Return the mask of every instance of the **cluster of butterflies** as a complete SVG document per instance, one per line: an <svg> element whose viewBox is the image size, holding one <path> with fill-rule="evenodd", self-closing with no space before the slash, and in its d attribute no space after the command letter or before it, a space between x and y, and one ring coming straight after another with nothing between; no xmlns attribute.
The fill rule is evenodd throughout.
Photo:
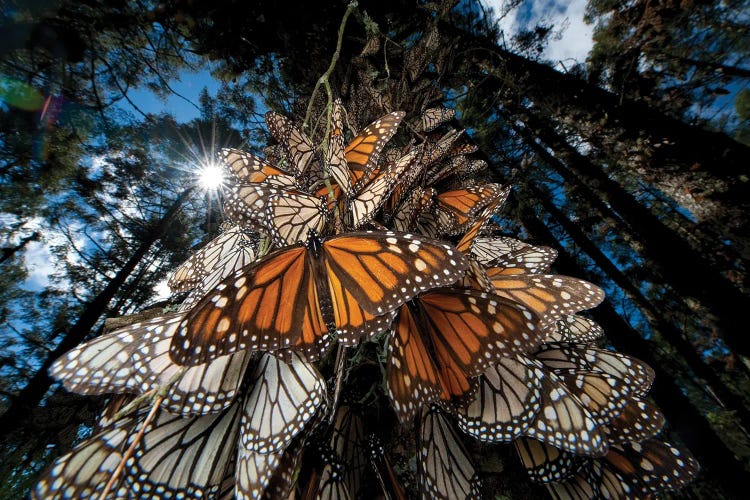
<svg viewBox="0 0 750 500"><path fill-rule="evenodd" d="M115 394L96 434L54 462L33 492L34 498L403 498L416 491L424 498L480 498L482 483L464 443L467 434L484 443L512 443L531 480L545 484L556 498L636 498L682 487L696 475L699 466L688 453L655 437L665 419L646 398L654 372L637 359L596 346L603 329L578 312L597 306L604 293L589 282L548 272L557 252L497 234L492 218L509 195L509 188L475 179L486 163L470 157L477 150L457 131L435 132L454 116L452 110L432 107L410 126L418 140L388 145L405 116L401 111L383 116L346 141L345 109L336 101L330 113L321 149L287 117L271 112L267 116L269 130L279 144L266 150L266 159L232 148L221 153L229 177L224 194L227 221L219 234L174 271L168 285L186 296L174 312L103 335L67 353L49 371L70 391L87 395ZM371 390L389 397L397 427L415 435L416 480L405 487L408 466L392 460L383 441L394 437L377 431L378 423L360 399L345 397L353 365L375 351Z"/></svg>

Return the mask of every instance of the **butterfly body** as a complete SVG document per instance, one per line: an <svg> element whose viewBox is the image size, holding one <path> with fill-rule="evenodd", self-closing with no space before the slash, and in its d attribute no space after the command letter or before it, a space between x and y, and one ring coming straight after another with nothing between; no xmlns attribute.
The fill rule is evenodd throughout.
<svg viewBox="0 0 750 500"><path fill-rule="evenodd" d="M431 288L450 284L460 277L467 265L465 257L452 246L403 233L366 231L350 233L323 239L312 231L305 244L299 243L273 253L229 276L191 310L180 325L171 345L171 357L179 364L193 365L239 350L274 350L295 348L315 359L325 349L334 331L340 343L353 346L363 336L371 336L387 328L396 309L419 293Z"/></svg>

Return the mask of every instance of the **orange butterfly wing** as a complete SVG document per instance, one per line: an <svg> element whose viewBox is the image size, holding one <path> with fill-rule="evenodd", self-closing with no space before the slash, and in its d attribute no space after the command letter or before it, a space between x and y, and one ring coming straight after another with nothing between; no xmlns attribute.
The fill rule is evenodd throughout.
<svg viewBox="0 0 750 500"><path fill-rule="evenodd" d="M276 252L239 271L223 281L188 313L175 334L170 350L171 357L176 363L191 365L203 363L222 355L245 349L252 350L275 350L292 347L307 347L319 341L328 331L321 312L306 248L300 245Z"/></svg>
<svg viewBox="0 0 750 500"><path fill-rule="evenodd" d="M386 377L389 395L393 403L393 407L402 422L410 420L424 404L442 399L448 399L449 395L443 388L445 384L442 379L438 368L434 363L409 306L404 304L400 309L392 337L388 344L388 357Z"/></svg>
<svg viewBox="0 0 750 500"><path fill-rule="evenodd" d="M516 275L494 274L491 267L487 273L496 294L525 305L542 319L541 326L547 326L560 317L595 307L604 299L604 292L597 286L580 279L559 275L521 274Z"/></svg>
<svg viewBox="0 0 750 500"><path fill-rule="evenodd" d="M457 244L457 248L464 253L468 253L472 247L477 237L482 229L490 220L496 211L507 199L510 193L510 186L506 186L498 191L493 200L484 208L475 221Z"/></svg>
<svg viewBox="0 0 750 500"><path fill-rule="evenodd" d="M325 262L332 297L337 295L337 289L344 287L364 310L373 315L381 315L394 310L424 290L452 284L462 276L467 266L466 258L452 246L431 239L403 233L366 231L349 233L326 240L323 244L325 252ZM330 281L334 275L335 281Z"/></svg>
<svg viewBox="0 0 750 500"><path fill-rule="evenodd" d="M405 113L398 111L384 116L369 125L345 147L345 155L351 176L351 183L354 187L354 191L358 191L362 184L366 183L371 177L372 172L376 165L379 155L387 141L394 135Z"/></svg>
<svg viewBox="0 0 750 500"><path fill-rule="evenodd" d="M457 234L464 230L468 225L473 223L476 215L490 203L494 201L502 190L498 184L487 184L483 186L473 187L442 193L436 197L436 206L440 228L448 234Z"/></svg>
<svg viewBox="0 0 750 500"><path fill-rule="evenodd" d="M399 417L406 421L425 404L465 394L471 389L469 377L479 375L500 358L518 352L526 352L536 347L541 340L541 333L536 332L534 323L536 318L522 306L481 292L444 289L423 293L414 303L416 315L406 306L400 309L396 330L389 346L388 380L389 392Z"/></svg>
<svg viewBox="0 0 750 500"><path fill-rule="evenodd" d="M456 396L466 393L469 388L467 376L479 375L491 366L493 361L512 354L527 352L536 348L543 338L535 325L537 319L526 307L492 295L471 290L450 290L430 291L420 296L419 302L436 356L448 386L446 390L452 395Z"/></svg>
<svg viewBox="0 0 750 500"><path fill-rule="evenodd" d="M279 187L288 188L294 188L296 185L294 174L293 174L271 164L251 153L235 149L225 148L220 153L224 162L228 167L232 174L239 183L256 184L261 183L265 183Z"/></svg>

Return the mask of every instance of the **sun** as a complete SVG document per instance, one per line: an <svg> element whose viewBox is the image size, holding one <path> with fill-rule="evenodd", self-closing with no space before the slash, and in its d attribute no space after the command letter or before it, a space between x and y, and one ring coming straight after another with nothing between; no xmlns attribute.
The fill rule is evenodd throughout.
<svg viewBox="0 0 750 500"><path fill-rule="evenodd" d="M214 191L218 190L225 180L223 168L216 163L212 162L206 162L199 166L198 173L198 183L205 191Z"/></svg>

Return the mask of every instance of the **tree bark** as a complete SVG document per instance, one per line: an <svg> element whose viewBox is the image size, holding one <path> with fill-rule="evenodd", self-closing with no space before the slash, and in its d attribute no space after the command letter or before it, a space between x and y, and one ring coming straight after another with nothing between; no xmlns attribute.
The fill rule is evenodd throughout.
<svg viewBox="0 0 750 500"><path fill-rule="evenodd" d="M688 187L703 191L721 209L714 211L721 217L718 221L722 236L720 240L733 239L744 259L750 258L750 220L745 216L750 210L750 147L736 141L725 134L704 129L671 117L641 101L636 101L621 97L572 75L559 72L545 64L530 60L502 48L494 40L442 22L441 29L450 36L457 51L463 49L465 54L460 61L470 61L455 70L459 82L474 81L494 92L504 92L517 102L531 102L536 108L544 108L575 128L577 123L596 124L598 128L621 142L637 145L645 139L650 145L649 160L641 165L655 179L663 178L668 171L674 179L691 179ZM617 158L619 153L615 151L608 151L610 158ZM583 134L596 142L589 130ZM715 241L715 248L722 244Z"/></svg>

